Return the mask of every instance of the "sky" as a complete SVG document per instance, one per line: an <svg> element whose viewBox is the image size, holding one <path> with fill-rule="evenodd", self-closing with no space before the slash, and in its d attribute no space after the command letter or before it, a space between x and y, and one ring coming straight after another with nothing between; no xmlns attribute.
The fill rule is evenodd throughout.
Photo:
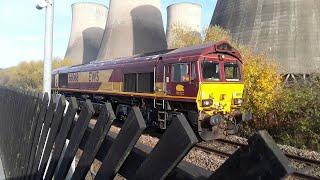
<svg viewBox="0 0 320 180"><path fill-rule="evenodd" d="M9 1L0 1L0 49L1 55L0 64L0 68L6 68L18 65L21 61L39 60L43 59L44 43L44 34L45 10L38 10L35 8L36 0L11 0ZM71 4L78 2L84 2L78 0L55 0L54 34L53 49L53 56L63 58L68 44L71 27ZM164 28L167 20L166 17L166 7L172 4L182 2L191 2L201 4L203 9L202 16L202 26L205 27L210 23L216 3L216 0L162 0L162 11L164 24ZM103 4L108 6L110 0L86 0L85 2L94 2Z"/></svg>

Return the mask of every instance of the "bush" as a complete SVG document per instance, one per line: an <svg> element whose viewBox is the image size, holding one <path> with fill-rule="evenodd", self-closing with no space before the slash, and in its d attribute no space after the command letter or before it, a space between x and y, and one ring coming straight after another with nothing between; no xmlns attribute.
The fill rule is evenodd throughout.
<svg viewBox="0 0 320 180"><path fill-rule="evenodd" d="M292 145L301 148L307 148L319 151L320 149L320 84L317 82L312 84L296 84L284 87L284 90L281 95L282 98L278 98L277 102L275 103L274 110L278 125L270 129L273 133L278 141L283 143Z"/></svg>
<svg viewBox="0 0 320 180"><path fill-rule="evenodd" d="M243 108L245 111L249 111L253 113L255 117L255 119L259 119L261 125L265 127L265 125L269 124L267 117L268 112L272 109L279 95L282 91L281 80L281 76L277 73L277 69L276 63L269 60L266 56L262 55L254 55L251 53L247 53L249 54L244 54L244 81L245 87ZM265 122L261 122L263 118Z"/></svg>

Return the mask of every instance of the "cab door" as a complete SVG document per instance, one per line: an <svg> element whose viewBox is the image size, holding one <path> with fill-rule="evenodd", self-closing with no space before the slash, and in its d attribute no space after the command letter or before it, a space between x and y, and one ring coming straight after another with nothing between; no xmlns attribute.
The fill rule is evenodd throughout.
<svg viewBox="0 0 320 180"><path fill-rule="evenodd" d="M164 63L161 58L159 59L158 59L155 65L154 70L154 79L155 81L154 86L155 94L158 95L165 95L166 93L166 68L167 68L165 64Z"/></svg>
<svg viewBox="0 0 320 180"><path fill-rule="evenodd" d="M197 93L197 89L196 76L195 70L196 66L195 62L176 62L178 63L174 63L167 65L168 72L167 77L168 80L167 85L167 94L173 96L196 97Z"/></svg>

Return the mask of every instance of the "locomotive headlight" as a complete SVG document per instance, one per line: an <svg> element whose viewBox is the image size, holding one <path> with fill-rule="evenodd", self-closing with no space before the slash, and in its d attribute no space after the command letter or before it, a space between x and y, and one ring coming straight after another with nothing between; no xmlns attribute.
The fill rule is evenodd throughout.
<svg viewBox="0 0 320 180"><path fill-rule="evenodd" d="M234 105L241 105L243 103L243 99L237 98L235 99L234 100Z"/></svg>
<svg viewBox="0 0 320 180"><path fill-rule="evenodd" d="M211 99L207 99L202 101L202 106L204 107L208 107L212 105L213 105L213 100Z"/></svg>

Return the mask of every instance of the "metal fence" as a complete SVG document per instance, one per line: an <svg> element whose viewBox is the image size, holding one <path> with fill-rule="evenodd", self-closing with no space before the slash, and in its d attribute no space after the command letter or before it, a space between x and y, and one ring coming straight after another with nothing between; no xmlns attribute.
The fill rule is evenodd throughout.
<svg viewBox="0 0 320 180"><path fill-rule="evenodd" d="M115 118L111 104L107 102L99 105L91 103L89 99L82 103L73 98L66 100L64 96L49 99L47 94L43 95L38 93L11 89L0 87L0 155L4 168L6 179L53 179L65 179L72 162L78 149L84 150L70 179L84 179L95 159L99 160L102 164L94 179L113 179L117 173L128 179L263 179L280 179L293 172L288 166L288 161L267 132L262 131L249 138L249 146L238 149L217 171L212 172L182 160L195 144L199 141L186 119L182 114L173 117L172 123L162 136L157 144L153 149L137 142L146 127L143 117L138 107L132 107L131 111L118 134L108 132ZM95 113L98 117L95 125L89 123ZM69 142L64 153L62 153L67 138ZM58 159L62 160L60 164Z"/></svg>

